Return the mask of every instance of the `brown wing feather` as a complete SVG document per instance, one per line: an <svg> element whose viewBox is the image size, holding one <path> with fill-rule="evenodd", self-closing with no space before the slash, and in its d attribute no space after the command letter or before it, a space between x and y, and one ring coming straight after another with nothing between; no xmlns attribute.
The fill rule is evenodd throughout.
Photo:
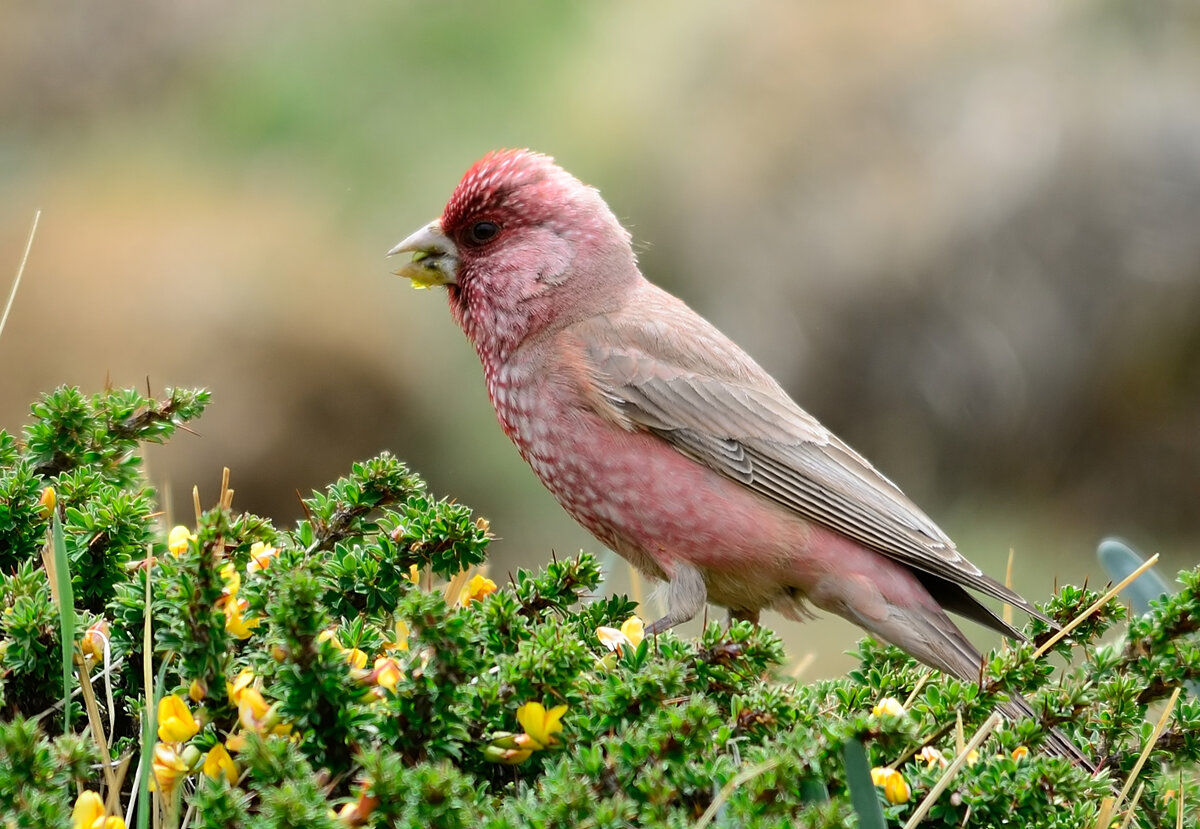
<svg viewBox="0 0 1200 829"><path fill-rule="evenodd" d="M1042 617L1032 604L987 575L957 552L951 540L894 484L791 400L779 385L735 345L678 300L646 283L638 298L641 310L636 318L620 312L591 318L567 332L586 350L600 398L610 407L609 417L656 434L692 458L806 518L830 528L904 564L952 584L972 588ZM672 332L687 331L686 339Z"/></svg>

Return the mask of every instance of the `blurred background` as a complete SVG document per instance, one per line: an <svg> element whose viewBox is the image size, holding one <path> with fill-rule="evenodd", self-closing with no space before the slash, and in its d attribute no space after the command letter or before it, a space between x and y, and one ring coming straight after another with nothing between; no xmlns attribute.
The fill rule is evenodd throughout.
<svg viewBox="0 0 1200 829"><path fill-rule="evenodd" d="M58 384L210 387L215 399L197 431L150 453L149 468L178 517L188 520L193 483L209 505L228 465L238 505L288 525L301 514L296 496L342 475L353 461L389 448L425 476L436 493L453 495L493 521L493 576L597 546L544 492L496 426L475 359L437 292L416 292L391 274L385 251L438 213L460 176L487 149L525 145L548 153L602 193L635 235L646 275L685 299L759 359L799 400L920 502L971 558L1001 578L1012 548L1017 589L1040 601L1060 582L1106 581L1092 555L1099 537L1115 533L1164 558L1167 574L1196 563L1200 541L1200 7L1192 2L989 0L876 4L681 0L652 4L430 3L360 0L353 3L112 0L88 4L7 3L0 11L0 262L14 274L36 209L44 212L20 292L0 345L0 428L18 431L34 398ZM807 677L845 670L858 631L836 619L801 625L774 619L795 658L818 656ZM611 589L628 589L627 568L613 557Z"/></svg>

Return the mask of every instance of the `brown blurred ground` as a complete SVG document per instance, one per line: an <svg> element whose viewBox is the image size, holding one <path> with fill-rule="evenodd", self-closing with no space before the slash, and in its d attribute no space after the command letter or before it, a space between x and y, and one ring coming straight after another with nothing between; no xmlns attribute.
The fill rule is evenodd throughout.
<svg viewBox="0 0 1200 829"><path fill-rule="evenodd" d="M117 1L65 10L49 4L9 4L0 17L0 259L14 270L35 208L45 212L18 302L0 343L0 427L18 430L31 399L56 384L207 385L216 398L199 431L151 454L151 469L185 517L193 482L211 502L224 464L232 467L238 505L290 522L300 513L293 493L326 484L354 460L387 448L494 522L499 572L595 544L558 511L495 428L474 359L436 294L414 293L389 275L383 251L438 211L462 171L487 148L532 145L599 187L636 235L647 275L684 297L757 356L807 406L928 507L975 560L1000 575L1009 547L1017 549L1017 586L1037 599L1058 582L1099 578L1090 553L1100 535L1116 532L1169 558L1168 570L1196 562L1200 497L1200 8L1191 3L990 2L861 4L674 2L662 4L451 4L190 3ZM793 650L837 654L856 634L841 623L786 627Z"/></svg>

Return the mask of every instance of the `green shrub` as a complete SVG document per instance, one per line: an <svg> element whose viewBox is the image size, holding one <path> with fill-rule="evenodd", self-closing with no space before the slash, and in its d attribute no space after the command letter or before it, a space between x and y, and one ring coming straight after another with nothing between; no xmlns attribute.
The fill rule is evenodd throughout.
<svg viewBox="0 0 1200 829"><path fill-rule="evenodd" d="M695 641L668 634L642 639L626 597L603 598L602 569L591 554L550 562L540 574L520 571L503 587L465 575L485 560L489 526L460 504L430 496L420 478L389 454L353 466L348 476L306 501L307 518L288 531L233 509L225 495L189 529L158 526L154 492L140 473L139 446L200 415L209 399L205 392L171 391L159 402L125 390L87 396L61 388L37 403L22 440L0 432L0 711L0 815L4 826L66 826L81 788L104 794L121 815L132 805L140 823L212 827L364 826L785 826L902 825L945 773L945 766L1010 692L1028 697L1036 717L998 725L934 803L922 826L1093 826L1106 800L1133 775L1165 699L1200 674L1200 569L1181 574L1182 589L1132 621L1122 642L1096 644L1125 611L1111 600L1052 650L1076 661L1063 673L1034 656L1034 645L1009 646L988 658L980 684L933 675L894 648L866 639L859 646L862 667L844 678L800 685L780 677L784 648L771 630L711 623ZM1180 804L1195 814L1200 703L1186 694L1175 704L1138 775L1137 826L1174 825ZM76 673L70 731L64 734L59 612L42 561L52 526L43 491L55 491L75 602L75 668L104 674L82 695ZM1049 728L1059 729L1100 761L1098 775L1038 750ZM1099 596L1068 586L1043 607L1058 623L1068 623ZM154 769L161 808L154 819L142 784L151 774ZM1027 632L1035 643L1047 640L1049 627L1034 621ZM105 750L115 765L102 774L93 763ZM146 595L153 610L146 639Z"/></svg>

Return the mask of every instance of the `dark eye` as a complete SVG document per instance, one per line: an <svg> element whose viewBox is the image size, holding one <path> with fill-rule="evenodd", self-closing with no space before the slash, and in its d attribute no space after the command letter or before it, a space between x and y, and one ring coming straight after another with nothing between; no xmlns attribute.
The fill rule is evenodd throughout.
<svg viewBox="0 0 1200 829"><path fill-rule="evenodd" d="M471 225L467 232L468 240L474 244L483 244L488 242L497 236L500 231L500 226L494 222L488 221L480 221Z"/></svg>

